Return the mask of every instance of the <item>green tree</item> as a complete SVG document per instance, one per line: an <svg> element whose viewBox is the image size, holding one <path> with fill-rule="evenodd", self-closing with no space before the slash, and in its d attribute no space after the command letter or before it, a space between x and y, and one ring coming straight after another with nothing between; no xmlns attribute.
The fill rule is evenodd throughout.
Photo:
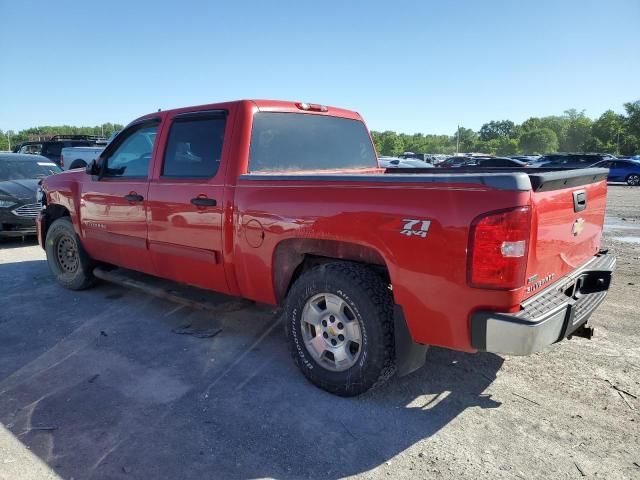
<svg viewBox="0 0 640 480"><path fill-rule="evenodd" d="M566 137L569 124L569 119L565 116L548 116L546 117L532 117L523 122L520 127L521 133L527 132L544 128L552 129L556 135L559 145L562 145Z"/></svg>
<svg viewBox="0 0 640 480"><path fill-rule="evenodd" d="M620 153L628 155L640 154L640 100L634 101L623 104L627 115L623 118L624 132L620 139Z"/></svg>
<svg viewBox="0 0 640 480"><path fill-rule="evenodd" d="M585 150L612 153L619 153L619 148L620 139L626 135L623 115L617 114L612 110L606 110L598 119L593 122L591 129L591 140L586 146Z"/></svg>
<svg viewBox="0 0 640 480"><path fill-rule="evenodd" d="M491 121L484 124L478 132L479 136L482 141L488 141L498 139L503 137L514 138L517 136L517 131L515 123L509 120L504 120L500 121Z"/></svg>
<svg viewBox="0 0 640 480"><path fill-rule="evenodd" d="M573 108L569 110L565 111L565 115L568 120L568 125L565 137L559 142L559 146L562 151L572 152L585 151L592 140L591 128L593 121L584 115L584 111L579 112Z"/></svg>
<svg viewBox="0 0 640 480"><path fill-rule="evenodd" d="M513 138L507 138L503 137L503 138L498 139L498 143L496 151L496 155L505 156L517 154L519 149L519 143L517 139Z"/></svg>
<svg viewBox="0 0 640 480"><path fill-rule="evenodd" d="M454 142L457 142L459 137L458 152L469 152L473 151L476 144L477 138L477 134L472 130L464 127L460 127L454 134Z"/></svg>
<svg viewBox="0 0 640 480"><path fill-rule="evenodd" d="M378 155L391 156L396 156L401 154L404 150L404 144L396 132L390 131L386 131L384 132L372 132L372 134Z"/></svg>
<svg viewBox="0 0 640 480"><path fill-rule="evenodd" d="M526 153L543 153L557 150L558 146L558 139L555 132L549 128L541 128L537 129L531 130L522 134L519 141L520 148Z"/></svg>
<svg viewBox="0 0 640 480"><path fill-rule="evenodd" d="M640 100L635 100L637 101L625 103L624 106L627 115L625 121L626 126L629 133L634 136L640 138Z"/></svg>

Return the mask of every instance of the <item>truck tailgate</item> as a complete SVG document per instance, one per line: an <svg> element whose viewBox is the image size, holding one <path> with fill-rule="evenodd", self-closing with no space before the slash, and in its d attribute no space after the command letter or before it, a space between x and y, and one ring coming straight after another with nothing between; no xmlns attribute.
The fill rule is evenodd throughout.
<svg viewBox="0 0 640 480"><path fill-rule="evenodd" d="M607 189L606 170L598 169L583 169L570 171L548 172L530 176L532 184L532 229L525 284L524 298L528 297L572 271L594 256L599 251L604 221Z"/></svg>

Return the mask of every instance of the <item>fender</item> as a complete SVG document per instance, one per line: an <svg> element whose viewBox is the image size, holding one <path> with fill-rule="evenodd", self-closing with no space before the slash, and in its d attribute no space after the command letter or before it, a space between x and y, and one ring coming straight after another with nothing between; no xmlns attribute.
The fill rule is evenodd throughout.
<svg viewBox="0 0 640 480"><path fill-rule="evenodd" d="M47 209L45 210L46 222L42 231L42 235L46 237L46 230L52 221L61 216L62 210L53 209L53 215L50 219L46 212L55 205L59 208L66 209L69 213L74 229L79 237L82 238L80 222L79 199L79 187L77 179L78 172L73 171L58 174L47 178L43 181L42 189L46 199Z"/></svg>
<svg viewBox="0 0 640 480"><path fill-rule="evenodd" d="M332 260L349 260L377 266L383 269L388 281L388 271L387 266L381 254L373 248L353 243L331 240L291 238L284 240L277 244L273 254L272 268L273 276L273 287L278 303L283 301L292 283L304 269L306 259L312 258L316 260L306 267Z"/></svg>

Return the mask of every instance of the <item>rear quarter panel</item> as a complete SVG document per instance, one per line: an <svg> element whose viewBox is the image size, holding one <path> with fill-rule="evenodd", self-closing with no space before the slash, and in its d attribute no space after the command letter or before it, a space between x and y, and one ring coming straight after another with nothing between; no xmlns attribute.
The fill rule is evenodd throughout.
<svg viewBox="0 0 640 480"><path fill-rule="evenodd" d="M520 291L496 291L475 289L467 285L467 251L470 224L475 217L488 211L530 204L530 192L502 191L479 185L433 184L357 183L305 181L253 180L241 177L236 187L234 221L237 233L234 239L235 272L239 289L244 296L261 302L276 303L274 288L274 253L279 244L288 239L322 239L353 243L374 249L383 258L390 273L395 303L402 306L415 341L469 351L468 318L473 309L485 307L509 309L520 296ZM407 219L427 220L431 223L426 237L402 235L401 231Z"/></svg>

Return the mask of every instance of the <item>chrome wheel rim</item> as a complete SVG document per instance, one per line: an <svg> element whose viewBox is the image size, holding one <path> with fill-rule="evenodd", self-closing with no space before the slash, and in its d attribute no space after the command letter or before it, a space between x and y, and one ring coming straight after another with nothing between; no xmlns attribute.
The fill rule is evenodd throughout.
<svg viewBox="0 0 640 480"><path fill-rule="evenodd" d="M628 181L629 185L636 186L640 183L640 176L636 175L631 175Z"/></svg>
<svg viewBox="0 0 640 480"><path fill-rule="evenodd" d="M66 273L74 273L77 271L79 264L78 250L77 249L76 242L68 236L65 235L60 237L56 246L56 254L57 262L61 270Z"/></svg>
<svg viewBox="0 0 640 480"><path fill-rule="evenodd" d="M306 303L301 316L301 327L302 337L308 352L317 363L328 370L337 372L344 371L350 368L358 361L362 348L362 332L360 324L353 311L342 298L334 294L326 293L321 293L310 298Z"/></svg>

